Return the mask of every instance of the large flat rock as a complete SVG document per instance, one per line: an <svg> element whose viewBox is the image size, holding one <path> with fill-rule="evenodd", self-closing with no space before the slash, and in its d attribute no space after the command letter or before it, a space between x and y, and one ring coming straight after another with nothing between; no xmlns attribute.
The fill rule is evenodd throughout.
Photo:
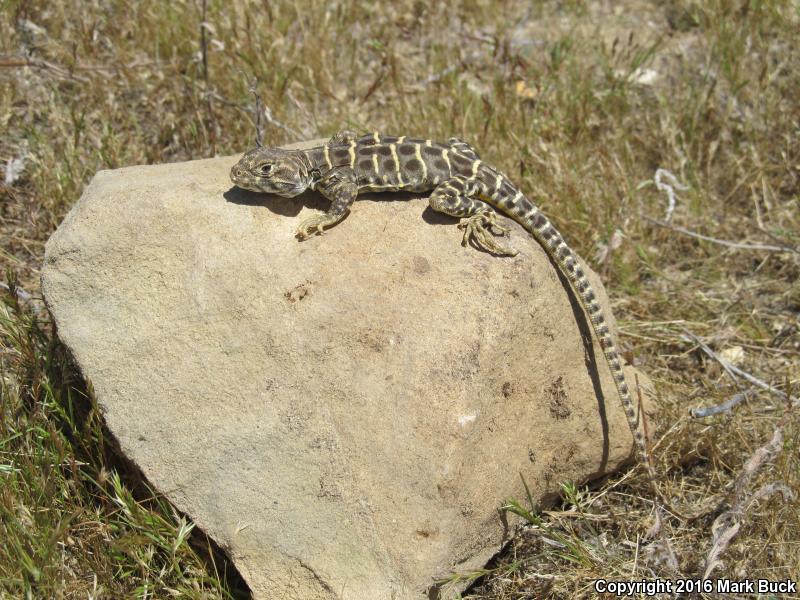
<svg viewBox="0 0 800 600"><path fill-rule="evenodd" d="M379 600L423 599L436 578L481 567L509 536L497 509L507 497L524 498L520 472L538 500L557 491L562 480L583 480L616 467L631 454L632 439L598 344L591 343L585 319L540 246L515 224L510 243L521 251L516 258L498 258L461 245L455 220L432 213L425 199L399 195L366 196L346 220L322 236L300 243L292 235L300 221L325 205L313 193L297 201L246 192L231 187L227 173L237 157L100 171L48 243L42 280L44 294L62 339L93 386L111 432L151 483L225 548L257 598ZM608 302L598 279L589 273L606 311Z"/></svg>

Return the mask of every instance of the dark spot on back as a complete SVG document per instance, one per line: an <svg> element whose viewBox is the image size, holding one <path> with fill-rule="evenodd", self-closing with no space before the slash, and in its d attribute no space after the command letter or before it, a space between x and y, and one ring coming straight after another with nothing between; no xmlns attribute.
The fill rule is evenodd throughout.
<svg viewBox="0 0 800 600"><path fill-rule="evenodd" d="M398 139L398 137L394 136L381 136L380 139L381 143L387 144L396 143Z"/></svg>
<svg viewBox="0 0 800 600"><path fill-rule="evenodd" d="M342 148L338 148L333 151L333 154L335 158L340 160L345 159L349 157L349 153L347 149Z"/></svg>
<svg viewBox="0 0 800 600"><path fill-rule="evenodd" d="M390 156L391 154L391 149L387 146L380 146L378 149L379 154L383 156Z"/></svg>
<svg viewBox="0 0 800 600"><path fill-rule="evenodd" d="M394 160L390 159L383 161L383 168L388 172L394 173L395 169L395 164Z"/></svg>
<svg viewBox="0 0 800 600"><path fill-rule="evenodd" d="M451 159L452 163L457 167L461 169L465 169L472 166L473 160L462 155L458 154L454 154Z"/></svg>
<svg viewBox="0 0 800 600"><path fill-rule="evenodd" d="M500 187L500 192L502 196L512 198L516 195L517 191L515 187L506 180L504 180Z"/></svg>
<svg viewBox="0 0 800 600"><path fill-rule="evenodd" d="M432 157L433 156L441 156L443 151L439 148L423 146L422 151L423 155Z"/></svg>
<svg viewBox="0 0 800 600"><path fill-rule="evenodd" d="M371 160L363 160L358 163L359 168L362 170L366 171L371 170L373 169L373 165Z"/></svg>
<svg viewBox="0 0 800 600"><path fill-rule="evenodd" d="M309 151L309 158L312 164L320 165L324 164L323 152L321 148L317 148Z"/></svg>
<svg viewBox="0 0 800 600"><path fill-rule="evenodd" d="M359 155L364 155L369 156L376 153L376 149L374 145L372 146L359 146L358 151Z"/></svg>
<svg viewBox="0 0 800 600"><path fill-rule="evenodd" d="M459 192L463 192L464 190L464 181L461 179L453 179L450 183L450 187L456 191Z"/></svg>
<svg viewBox="0 0 800 600"><path fill-rule="evenodd" d="M413 144L404 143L398 147L399 154L407 156L415 154L415 148Z"/></svg>
<svg viewBox="0 0 800 600"><path fill-rule="evenodd" d="M446 162L442 159L441 158L434 161L434 166L438 169L444 171L448 171L448 166Z"/></svg>
<svg viewBox="0 0 800 600"><path fill-rule="evenodd" d="M540 228L546 223L546 219L540 212L533 217L532 221L534 228Z"/></svg>
<svg viewBox="0 0 800 600"><path fill-rule="evenodd" d="M532 210L533 206L527 199L523 198L520 202L519 204L520 208L524 213L528 213Z"/></svg>
<svg viewBox="0 0 800 600"><path fill-rule="evenodd" d="M419 160L415 159L411 159L405 163L405 169L410 172L416 172L421 171L422 164Z"/></svg>

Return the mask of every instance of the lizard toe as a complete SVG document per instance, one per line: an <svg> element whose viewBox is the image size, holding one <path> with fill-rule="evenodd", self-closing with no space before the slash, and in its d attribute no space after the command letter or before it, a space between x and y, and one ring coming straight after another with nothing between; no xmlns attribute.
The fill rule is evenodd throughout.
<svg viewBox="0 0 800 600"><path fill-rule="evenodd" d="M491 228L496 228L500 230L500 235L506 234L509 230L496 222L496 213L492 212L481 212L461 221L458 226L465 231L462 240L462 245L467 245L470 239L474 240L478 247L490 253L503 256L514 256L519 253L514 250L507 248L496 242L490 234L494 233Z"/></svg>

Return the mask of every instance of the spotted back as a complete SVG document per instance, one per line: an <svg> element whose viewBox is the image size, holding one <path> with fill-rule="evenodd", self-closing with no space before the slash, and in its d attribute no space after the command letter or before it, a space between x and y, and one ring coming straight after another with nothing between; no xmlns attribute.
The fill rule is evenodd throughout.
<svg viewBox="0 0 800 600"><path fill-rule="evenodd" d="M331 144L311 151L310 160L320 165L322 169L333 170L339 168L352 169L358 188L365 191L390 191L405 190L417 192L429 191L448 179L459 174L469 175L472 171L476 155L469 145L457 139L455 144L405 136L386 136L374 133L339 144Z"/></svg>

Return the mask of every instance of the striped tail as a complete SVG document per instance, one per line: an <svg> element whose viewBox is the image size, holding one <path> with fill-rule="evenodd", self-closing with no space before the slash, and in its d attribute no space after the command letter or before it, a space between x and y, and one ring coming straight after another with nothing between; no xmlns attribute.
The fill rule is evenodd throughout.
<svg viewBox="0 0 800 600"><path fill-rule="evenodd" d="M561 235L543 213L534 205L522 219L521 223L547 251L568 278L590 320L592 328L600 343L606 361L612 374L636 447L640 461L646 468L651 485L656 493L656 474L652 465L644 436L637 422L635 406L625 379L618 351L604 315L593 290L582 268L578 262L576 254L566 243Z"/></svg>
<svg viewBox="0 0 800 600"><path fill-rule="evenodd" d="M479 179L495 183L491 187L494 195L484 192L484 198L504 213L512 217L534 236L568 279L590 321L593 330L600 343L606 361L612 374L635 444L639 460L646 468L650 484L657 498L662 498L656 484L656 474L651 462L645 439L638 425L634 403L624 376L619 355L605 317L588 280L578 261L576 253L567 245L562 236L547 218L530 199L526 198L504 175L495 170L485 166L488 173Z"/></svg>

